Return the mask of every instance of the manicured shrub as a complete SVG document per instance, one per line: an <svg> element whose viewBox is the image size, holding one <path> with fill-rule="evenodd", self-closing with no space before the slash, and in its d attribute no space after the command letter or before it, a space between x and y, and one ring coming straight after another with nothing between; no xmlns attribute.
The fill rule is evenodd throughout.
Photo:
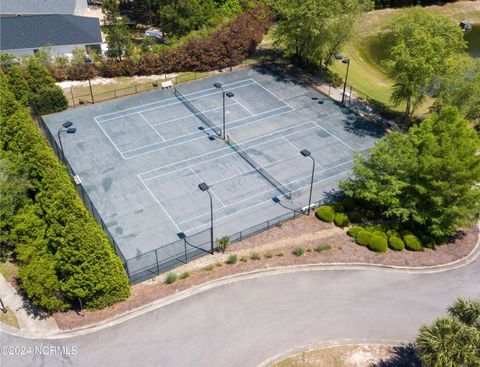
<svg viewBox="0 0 480 367"><path fill-rule="evenodd" d="M367 209L366 211L365 209L365 216L366 218L371 220L376 218L377 214L375 210L371 209Z"/></svg>
<svg viewBox="0 0 480 367"><path fill-rule="evenodd" d="M404 230L400 231L400 232L402 239L405 236L410 235L414 235L412 234L414 233L409 230Z"/></svg>
<svg viewBox="0 0 480 367"><path fill-rule="evenodd" d="M342 204L338 201L333 201L331 202L330 202L328 206L329 206L333 209L335 213L342 213L346 210L345 209Z"/></svg>
<svg viewBox="0 0 480 367"><path fill-rule="evenodd" d="M388 235L384 232L379 230L375 230L372 234L374 236L384 238L387 242L388 238Z"/></svg>
<svg viewBox="0 0 480 367"><path fill-rule="evenodd" d="M345 213L337 212L334 217L334 221L337 226L342 228L347 226L350 222L348 217Z"/></svg>
<svg viewBox="0 0 480 367"><path fill-rule="evenodd" d="M386 232L389 238L391 237L395 237L400 238L401 236L399 232L400 231L398 231L394 229L390 229Z"/></svg>
<svg viewBox="0 0 480 367"><path fill-rule="evenodd" d="M315 213L316 217L325 222L329 223L333 222L335 214L334 210L329 206L322 206L317 209Z"/></svg>
<svg viewBox="0 0 480 367"><path fill-rule="evenodd" d="M321 252L326 251L331 249L331 246L328 244L320 244L316 246L315 249L316 252Z"/></svg>
<svg viewBox="0 0 480 367"><path fill-rule="evenodd" d="M372 238L372 233L364 230L358 232L356 237L355 238L356 243L363 246L367 246L370 242L371 236Z"/></svg>
<svg viewBox="0 0 480 367"><path fill-rule="evenodd" d="M300 256L304 255L305 251L306 250L302 247L297 247L291 252L296 256Z"/></svg>
<svg viewBox="0 0 480 367"><path fill-rule="evenodd" d="M236 263L237 261L237 256L236 254L232 254L230 255L229 255L226 261L225 260L226 264L232 265Z"/></svg>
<svg viewBox="0 0 480 367"><path fill-rule="evenodd" d="M48 114L65 110L68 106L68 102L63 92L59 87L54 85L55 86L46 86L39 90L39 93L33 94L31 99L34 104L38 109L39 113L42 115Z"/></svg>
<svg viewBox="0 0 480 367"><path fill-rule="evenodd" d="M168 273L165 279L165 283L168 284L173 284L177 279L177 274L173 272L169 272L171 273Z"/></svg>
<svg viewBox="0 0 480 367"><path fill-rule="evenodd" d="M375 229L373 226L363 226L362 228L366 231L372 233L376 230Z"/></svg>
<svg viewBox="0 0 480 367"><path fill-rule="evenodd" d="M353 226L349 228L347 232L348 235L355 238L360 231L364 229L363 228L359 226Z"/></svg>
<svg viewBox="0 0 480 367"><path fill-rule="evenodd" d="M250 259L253 260L261 260L261 256L258 252L254 252L250 255Z"/></svg>
<svg viewBox="0 0 480 367"><path fill-rule="evenodd" d="M391 236L389 239L389 247L394 250L399 251L401 251L405 249L405 244L402 239L399 238L395 236Z"/></svg>
<svg viewBox="0 0 480 367"><path fill-rule="evenodd" d="M341 203L345 211L352 211L356 208L356 204L354 199L349 197L348 197L341 201Z"/></svg>
<svg viewBox="0 0 480 367"><path fill-rule="evenodd" d="M421 237L421 243L422 243L424 247L431 249L435 249L436 247L436 243L434 239L431 237L426 235Z"/></svg>
<svg viewBox="0 0 480 367"><path fill-rule="evenodd" d="M368 248L373 251L378 252L386 252L388 248L387 239L383 237L372 235L372 236L368 245Z"/></svg>
<svg viewBox="0 0 480 367"><path fill-rule="evenodd" d="M360 212L356 211L352 211L348 213L348 216L351 222L354 223L361 223L362 221L362 216Z"/></svg>
<svg viewBox="0 0 480 367"><path fill-rule="evenodd" d="M406 234L408 235L403 236L403 240L407 249L413 251L421 251L423 248L422 244L419 239L415 235L411 234Z"/></svg>
<svg viewBox="0 0 480 367"><path fill-rule="evenodd" d="M181 279L188 279L186 278L190 277L190 273L187 271L186 271L182 273L181 274L179 277Z"/></svg>
<svg viewBox="0 0 480 367"><path fill-rule="evenodd" d="M385 232L385 233L390 229L388 225L383 223L379 223L374 226L375 230L382 231L380 232Z"/></svg>

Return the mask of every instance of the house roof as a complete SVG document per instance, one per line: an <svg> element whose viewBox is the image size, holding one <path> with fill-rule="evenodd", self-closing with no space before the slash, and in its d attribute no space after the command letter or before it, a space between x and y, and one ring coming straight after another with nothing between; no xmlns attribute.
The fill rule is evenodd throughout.
<svg viewBox="0 0 480 367"><path fill-rule="evenodd" d="M57 15L10 16L2 16L0 19L0 50L7 50L33 48L38 48L44 46L77 45L78 44L97 44L102 42L99 22L98 18L55 14Z"/></svg>
<svg viewBox="0 0 480 367"><path fill-rule="evenodd" d="M0 14L6 14L10 15L17 14L74 14L78 1L86 2L86 0L2 0L0 6Z"/></svg>

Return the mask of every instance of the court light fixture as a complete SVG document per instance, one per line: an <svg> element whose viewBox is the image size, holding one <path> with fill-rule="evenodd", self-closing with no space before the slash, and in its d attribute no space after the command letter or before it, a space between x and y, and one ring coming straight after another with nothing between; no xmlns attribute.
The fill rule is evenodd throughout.
<svg viewBox="0 0 480 367"><path fill-rule="evenodd" d="M345 100L346 88L348 79L350 63L350 59L339 54L338 54L334 56L336 60L341 60L342 63L347 65L346 74L346 76L344 82L342 97L342 105L344 105Z"/></svg>
<svg viewBox="0 0 480 367"><path fill-rule="evenodd" d="M222 84L218 82L216 82L213 84L215 88L222 89Z"/></svg>
<svg viewBox="0 0 480 367"><path fill-rule="evenodd" d="M222 93L223 103L223 109L222 122L223 126L222 133L222 137L225 141L226 135L226 110L225 97L233 98L234 97L234 93L230 91L226 91L223 87L223 86L220 82L217 82L213 83L214 87L218 89L221 89Z"/></svg>
<svg viewBox="0 0 480 367"><path fill-rule="evenodd" d="M64 155L63 146L61 138L61 133L65 132L68 134L75 134L76 132L76 128L72 127L70 127L74 124L70 121L65 121L59 129L57 133L57 135L59 142L60 148L62 153L62 157Z"/></svg>
<svg viewBox="0 0 480 367"><path fill-rule="evenodd" d="M229 91L225 93L227 97L232 98L234 97L234 93L230 91Z"/></svg>
<svg viewBox="0 0 480 367"><path fill-rule="evenodd" d="M210 200L210 212L211 224L210 228L211 240L211 252L213 255L214 249L213 229L213 201L212 196L209 190L209 186L204 182L198 184L198 188L203 192L207 192L209 196Z"/></svg>
<svg viewBox="0 0 480 367"><path fill-rule="evenodd" d="M73 124L73 122L69 121L64 122L62 125L64 128L68 128L72 126Z"/></svg>
<svg viewBox="0 0 480 367"><path fill-rule="evenodd" d="M277 197L273 197L272 200L274 203L280 203L280 199Z"/></svg>
<svg viewBox="0 0 480 367"><path fill-rule="evenodd" d="M310 215L311 205L312 194L313 188L314 177L315 171L315 166L316 164L314 159L311 154L311 153L308 149L304 149L300 151L300 154L304 157L310 158L312 160L313 164L312 169L311 180L309 198L308 207L307 211L307 215Z"/></svg>

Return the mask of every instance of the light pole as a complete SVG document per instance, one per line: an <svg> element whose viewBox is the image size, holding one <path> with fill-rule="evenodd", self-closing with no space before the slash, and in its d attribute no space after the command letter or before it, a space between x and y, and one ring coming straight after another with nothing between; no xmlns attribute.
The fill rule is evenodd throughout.
<svg viewBox="0 0 480 367"><path fill-rule="evenodd" d="M75 134L76 132L76 128L72 127L70 127L74 124L70 121L67 121L62 124L62 127L60 127L57 133L58 138L62 154L63 155L64 155L62 142L61 137L61 133L64 132L68 133L69 134Z"/></svg>
<svg viewBox="0 0 480 367"><path fill-rule="evenodd" d="M223 123L222 138L225 139L226 137L226 106L225 102L226 98L225 97L233 98L234 97L234 93L230 91L226 91L221 83L217 82L213 84L217 89L221 89L223 98Z"/></svg>
<svg viewBox="0 0 480 367"><path fill-rule="evenodd" d="M343 88L342 99L342 104L344 104L345 100L345 96L347 83L348 79L350 62L350 59L346 57L344 57L340 55L337 55L335 56L336 60L341 60L343 64L346 64L347 66L346 75Z"/></svg>
<svg viewBox="0 0 480 367"><path fill-rule="evenodd" d="M87 55L85 55L84 58L84 60L86 68L89 85L90 92L91 96L92 104L94 104L95 103L92 88L90 75L89 68L89 64L92 63L92 59Z"/></svg>
<svg viewBox="0 0 480 367"><path fill-rule="evenodd" d="M231 28L230 31L230 71L234 70L233 69L233 44L231 36L233 34L239 34L240 32L240 30L235 28Z"/></svg>
<svg viewBox="0 0 480 367"><path fill-rule="evenodd" d="M167 80L167 70L165 62L165 48L171 45L172 44L164 39L164 34L162 29L162 41L161 41L163 45L162 50L162 58L164 70L164 79Z"/></svg>
<svg viewBox="0 0 480 367"><path fill-rule="evenodd" d="M198 186L201 191L206 192L208 193L210 200L210 210L211 224L210 228L211 240L211 252L213 255L214 251L214 246L213 227L213 203L212 196L209 190L209 186L204 182L203 182L198 185Z"/></svg>
<svg viewBox="0 0 480 367"><path fill-rule="evenodd" d="M313 189L313 185L315 170L315 161L313 157L312 156L310 151L306 149L303 149L300 153L302 156L307 157L311 159L313 163L311 179L310 191L309 198L308 208L307 215L310 215L311 203L312 193Z"/></svg>

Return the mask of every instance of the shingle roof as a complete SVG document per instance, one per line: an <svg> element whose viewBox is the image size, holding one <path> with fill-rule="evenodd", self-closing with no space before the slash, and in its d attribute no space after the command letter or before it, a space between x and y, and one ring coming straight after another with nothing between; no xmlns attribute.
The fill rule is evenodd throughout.
<svg viewBox="0 0 480 367"><path fill-rule="evenodd" d="M3 14L69 14L74 14L77 0L2 0L0 4L0 13Z"/></svg>
<svg viewBox="0 0 480 367"><path fill-rule="evenodd" d="M7 17L5 16L0 18L0 49L5 50L35 48L49 45L51 46L85 44L97 44L102 42L99 22L98 18L67 15L58 15L51 15L17 16Z"/></svg>

